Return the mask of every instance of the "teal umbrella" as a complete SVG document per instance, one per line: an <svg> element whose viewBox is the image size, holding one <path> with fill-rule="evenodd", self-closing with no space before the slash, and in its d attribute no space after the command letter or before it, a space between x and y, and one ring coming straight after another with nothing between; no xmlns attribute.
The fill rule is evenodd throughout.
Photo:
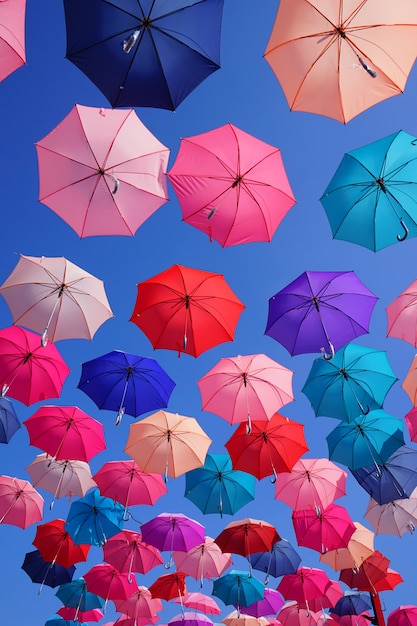
<svg viewBox="0 0 417 626"><path fill-rule="evenodd" d="M212 595L218 597L227 605L234 605L240 613L240 607L245 607L255 602L262 600L264 596L264 587L263 583L249 573L244 571L233 570L214 581Z"/></svg>
<svg viewBox="0 0 417 626"><path fill-rule="evenodd" d="M326 212L334 238L346 240L376 251L409 237L417 237L417 138L403 131L393 134L345 154L333 177L320 200Z"/></svg>
<svg viewBox="0 0 417 626"><path fill-rule="evenodd" d="M353 470L373 464L382 464L389 458L391 454L404 444L402 420L394 417L380 409L375 409L366 415L362 415L348 422L342 422L326 437L329 451L329 458L344 465Z"/></svg>
<svg viewBox="0 0 417 626"><path fill-rule="evenodd" d="M385 352L350 343L336 352L333 360L326 360L322 358L315 359L310 372L302 390L309 400L316 415L332 417L345 421L349 421L361 414L366 414L371 410L381 408L388 392L397 379L389 363Z"/></svg>
<svg viewBox="0 0 417 626"><path fill-rule="evenodd" d="M125 508L120 504L107 497L101 496L98 488L92 488L84 497L72 502L64 527L71 537L76 545L84 543L90 545L103 546L109 538L119 533L122 529L124 519L123 519Z"/></svg>
<svg viewBox="0 0 417 626"><path fill-rule="evenodd" d="M195 504L204 514L211 513L227 514L232 515L250 501L254 499L255 477L248 473L233 469L230 457L226 454L207 454L204 465L199 468L187 472L185 476L185 496Z"/></svg>

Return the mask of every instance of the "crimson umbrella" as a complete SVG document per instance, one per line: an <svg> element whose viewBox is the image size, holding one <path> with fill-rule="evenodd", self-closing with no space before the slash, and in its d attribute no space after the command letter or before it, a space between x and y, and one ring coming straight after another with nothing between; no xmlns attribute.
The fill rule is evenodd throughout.
<svg viewBox="0 0 417 626"><path fill-rule="evenodd" d="M26 0L9 0L0 4L0 55L1 59L0 72L0 82L8 76L26 63L25 40L25 26Z"/></svg>
<svg viewBox="0 0 417 626"><path fill-rule="evenodd" d="M218 344L233 340L236 326L241 313L245 307L230 288L221 274L175 265L161 273L138 284L136 302L130 320L138 326L146 335L155 349L162 348L186 353L196 357L203 352Z"/></svg>
<svg viewBox="0 0 417 626"><path fill-rule="evenodd" d="M77 563L86 561L89 554L90 544L80 544L76 545L69 533L65 529L65 520L61 519L56 519L37 526L35 538L32 543L39 551L45 561L58 564L66 568Z"/></svg>
<svg viewBox="0 0 417 626"><path fill-rule="evenodd" d="M319 512L317 512L313 509L299 510L293 512L292 517L296 538L299 546L305 546L317 551L322 554L338 548L347 547L349 540L356 529L347 511L344 507L335 504L331 504Z"/></svg>
<svg viewBox="0 0 417 626"><path fill-rule="evenodd" d="M215 539L215 541L223 552L228 552L248 557L253 554L263 551L267 551L271 549L273 544L281 539L275 527L266 521L249 518L230 522ZM249 563L251 564L250 558Z"/></svg>
<svg viewBox="0 0 417 626"><path fill-rule="evenodd" d="M44 500L41 496L28 481L14 477L3 475L0 478L0 524L10 524L24 529L32 524L42 520Z"/></svg>
<svg viewBox="0 0 417 626"><path fill-rule="evenodd" d="M384 579L387 573L388 567L390 561L379 551L375 550L372 554L365 559L358 568L354 568L344 569L340 571L340 580L352 588L356 588L360 591L366 591L372 594L376 594L375 584Z"/></svg>
<svg viewBox="0 0 417 626"><path fill-rule="evenodd" d="M309 600L326 596L326 591L331 582L326 573L321 569L303 566L298 569L296 573L292 574L287 574L283 576L277 588L286 600L295 600L301 608L305 608L309 609Z"/></svg>
<svg viewBox="0 0 417 626"><path fill-rule="evenodd" d="M158 549L151 545L143 541L141 533L123 528L121 532L115 535L108 540L103 547L103 557L105 561L113 566L120 572L128 572L129 578L131 571L144 574L158 565L163 563L162 557Z"/></svg>
<svg viewBox="0 0 417 626"><path fill-rule="evenodd" d="M181 599L186 593L186 589L185 578L186 574L180 571L177 571L170 574L163 575L156 579L152 585L150 585L149 590L151 593L153 598L163 599L167 601L178 597Z"/></svg>
<svg viewBox="0 0 417 626"><path fill-rule="evenodd" d="M127 574L120 572L115 568L109 564L105 563L100 563L92 567L84 576L85 581L89 592L98 595L104 599L106 604L109 600L124 600L128 598L134 590L135 586L132 580L130 582Z"/></svg>

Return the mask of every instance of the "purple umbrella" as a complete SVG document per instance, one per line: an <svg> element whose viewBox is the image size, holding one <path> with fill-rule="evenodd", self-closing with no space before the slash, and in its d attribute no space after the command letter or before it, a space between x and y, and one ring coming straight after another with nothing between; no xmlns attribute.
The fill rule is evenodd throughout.
<svg viewBox="0 0 417 626"><path fill-rule="evenodd" d="M175 616L168 622L168 626L213 626L213 621L209 618L203 613L198 612L194 611L186 611L182 614L179 614Z"/></svg>
<svg viewBox="0 0 417 626"><path fill-rule="evenodd" d="M162 551L174 551L172 550L187 552L198 545L204 543L205 539L205 528L198 522L180 513L175 514L163 513L141 525L142 540L146 543L150 544ZM169 562L164 565L169 568L173 564L172 557Z"/></svg>
<svg viewBox="0 0 417 626"><path fill-rule="evenodd" d="M333 356L334 352L358 336L368 332L370 316L378 298L359 280L353 271L333 272L310 271L304 273L269 299L269 311L265 333L283 345L291 355L319 352Z"/></svg>
<svg viewBox="0 0 417 626"><path fill-rule="evenodd" d="M244 613L256 617L276 615L284 605L285 603L280 593L274 589L268 588L264 588L264 595L263 599L255 602L246 607L241 607Z"/></svg>

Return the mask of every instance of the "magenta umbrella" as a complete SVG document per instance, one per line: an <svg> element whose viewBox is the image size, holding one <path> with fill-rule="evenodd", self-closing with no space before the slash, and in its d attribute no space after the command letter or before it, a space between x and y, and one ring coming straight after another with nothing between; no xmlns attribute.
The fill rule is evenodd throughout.
<svg viewBox="0 0 417 626"><path fill-rule="evenodd" d="M26 0L8 0L0 2L0 56L1 60L0 69L0 82L8 76L26 63L25 44L25 26Z"/></svg>
<svg viewBox="0 0 417 626"><path fill-rule="evenodd" d="M277 588L286 600L294 600L298 603L300 607L309 609L309 600L321 597L325 598L327 589L330 584L330 580L325 572L321 569L309 567L300 567L295 574L287 574L283 576Z"/></svg>
<svg viewBox="0 0 417 626"><path fill-rule="evenodd" d="M178 550L187 552L196 546L204 543L205 533L205 529L200 523L182 514L162 513L149 521L141 525L142 539L162 551L171 551ZM169 563L168 567L172 565L172 558Z"/></svg>
<svg viewBox="0 0 417 626"><path fill-rule="evenodd" d="M162 557L158 549L143 541L141 533L125 529L107 540L103 547L103 557L106 562L110 564L123 574L127 572L129 580L132 572L144 574L163 562Z"/></svg>
<svg viewBox="0 0 417 626"><path fill-rule="evenodd" d="M417 605L401 605L396 609L389 614L387 621L387 626L417 626Z"/></svg>
<svg viewBox="0 0 417 626"><path fill-rule="evenodd" d="M344 507L335 504L331 504L319 511L312 509L293 511L292 517L294 529L298 545L308 547L323 554L329 551L340 548L347 547L349 541L356 529L347 511Z"/></svg>
<svg viewBox="0 0 417 626"><path fill-rule="evenodd" d="M82 106L77 104L55 129L36 144L38 158L40 185L39 200L48 206L73 228L80 237L99 235L134 235L136 230L168 199L167 192L166 173L169 151L143 124L133 109L121 110Z"/></svg>
<svg viewBox="0 0 417 626"><path fill-rule="evenodd" d="M182 614L176 615L169 620L168 626L213 626L213 621L208 617L202 613L195 611L186 611Z"/></svg>
<svg viewBox="0 0 417 626"><path fill-rule="evenodd" d="M83 577L86 583L88 591L103 598L106 603L110 600L125 600L130 596L136 585L134 581L129 582L128 575L120 572L115 568L109 564L102 563L92 567Z"/></svg>
<svg viewBox="0 0 417 626"><path fill-rule="evenodd" d="M25 529L32 524L42 520L44 499L41 496L28 481L14 477L3 475L0 478L0 523L9 524Z"/></svg>

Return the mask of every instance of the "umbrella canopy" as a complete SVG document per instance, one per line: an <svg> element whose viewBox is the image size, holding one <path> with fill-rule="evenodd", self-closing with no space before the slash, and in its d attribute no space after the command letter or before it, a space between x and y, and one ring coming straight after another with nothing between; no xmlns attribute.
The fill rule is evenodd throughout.
<svg viewBox="0 0 417 626"><path fill-rule="evenodd" d="M3 475L0 478L0 524L10 524L24 529L33 524L42 520L44 500L41 496L28 481L14 477Z"/></svg>
<svg viewBox="0 0 417 626"><path fill-rule="evenodd" d="M417 354L413 360L401 386L409 397L413 405L413 407L417 406ZM408 423L412 424L412 418L413 414L411 413L409 417Z"/></svg>
<svg viewBox="0 0 417 626"><path fill-rule="evenodd" d="M77 619L82 622L97 622L101 620L104 616L103 612L99 609L92 609L87 611L78 611ZM71 607L62 607L56 612L65 620L74 620L76 613L76 609Z"/></svg>
<svg viewBox="0 0 417 626"><path fill-rule="evenodd" d="M266 587L265 586L263 599L255 602L244 608L245 613L256 617L269 616L273 616L277 614L284 605L285 603L280 593L274 589Z"/></svg>
<svg viewBox="0 0 417 626"><path fill-rule="evenodd" d="M171 626L213 626L213 621L209 618L203 614L195 611L186 611L182 614L176 615L169 620L168 625Z"/></svg>
<svg viewBox="0 0 417 626"><path fill-rule="evenodd" d="M374 595L376 594L375 584L379 581L382 581L385 577L389 563L389 561L383 554L376 550L376 551L364 560L360 567L352 569L352 568L341 570L340 575L340 580L347 584L350 588L356 588L360 591L366 591Z"/></svg>
<svg viewBox="0 0 417 626"><path fill-rule="evenodd" d="M398 536L402 536L408 532L414 532L417 526L417 487L408 498L398 499L384 504L380 504L371 497L367 509L365 513L365 517L371 524L374 529L376 534L388 534Z"/></svg>
<svg viewBox="0 0 417 626"><path fill-rule="evenodd" d="M400 574L394 570L388 567L385 577L376 582L374 586L376 591L379 592L389 590L393 590L396 586L404 581Z"/></svg>
<svg viewBox="0 0 417 626"><path fill-rule="evenodd" d="M66 607L76 608L75 620L77 618L80 611L82 612L91 610L96 608L101 609L104 605L104 599L97 595L88 591L84 577L81 577L73 580L71 582L60 585L55 595L56 595Z"/></svg>
<svg viewBox="0 0 417 626"><path fill-rule="evenodd" d="M344 594L337 602L331 610L331 613L339 616L348 615L357 615L372 609L372 605L369 599L365 593L348 591L345 591Z"/></svg>
<svg viewBox="0 0 417 626"><path fill-rule="evenodd" d="M185 572L177 571L170 574L163 575L157 578L149 588L153 598L163 599L167 601L178 597L181 598L187 593L185 582Z"/></svg>
<svg viewBox="0 0 417 626"><path fill-rule="evenodd" d="M335 549L347 546L350 539L355 530L355 527L346 509L336 504L331 504L319 513L312 509L293 511L292 518L298 545L308 547L321 553L322 554Z"/></svg>
<svg viewBox="0 0 417 626"><path fill-rule="evenodd" d="M203 465L211 440L202 429L195 418L169 413L162 410L149 416L130 426L129 434L125 448L125 452L134 459L141 469L146 472L165 474L165 479L169 476L176 477Z"/></svg>
<svg viewBox="0 0 417 626"><path fill-rule="evenodd" d="M35 413L24 422L29 434L30 444L42 449L55 460L79 460L87 462L98 453L106 449L103 425L76 406L67 406L43 405Z"/></svg>
<svg viewBox="0 0 417 626"><path fill-rule="evenodd" d="M26 63L25 42L25 28L26 0L12 0L0 4L0 55L1 59L0 76L0 82L8 76Z"/></svg>
<svg viewBox="0 0 417 626"><path fill-rule="evenodd" d="M264 552L256 553L250 556L250 560L253 568L266 573L265 584L268 584L270 575L277 577L296 572L301 562L301 557L286 539L281 539L276 542L268 552Z"/></svg>
<svg viewBox="0 0 417 626"><path fill-rule="evenodd" d="M220 623L226 626L268 626L268 624L271 624L270 619L263 617L258 618L248 614L244 613L239 610L234 610L225 617L224 617Z"/></svg>
<svg viewBox="0 0 417 626"><path fill-rule="evenodd" d="M251 422L251 430L249 434L244 424L240 424L225 445L231 457L233 467L252 474L260 480L265 477L273 474L275 480L277 473L291 471L295 464L308 449L304 434L304 425L294 421L276 412L268 421L261 421L255 420Z"/></svg>
<svg viewBox="0 0 417 626"><path fill-rule="evenodd" d="M42 335L42 346L49 340L53 341L72 338L83 338L91 340L98 329L103 323L113 316L102 281L63 257L32 257L20 255L20 259L11 274L0 287L0 291L9 306L15 324L26 327Z"/></svg>
<svg viewBox="0 0 417 626"><path fill-rule="evenodd" d="M123 518L124 508L119 504L110 499L100 495L98 488L94 488L87 493L85 497L77 500L71 504L65 525L65 528L74 540L74 543L78 545L83 543L92 545L101 546L105 544L108 539L121 531L123 523Z"/></svg>
<svg viewBox="0 0 417 626"><path fill-rule="evenodd" d="M172 601L177 604L181 604L185 607L194 610L201 611L204 613L219 615L221 611L220 608L212 596L208 596L200 592L189 592L181 598L174 598Z"/></svg>
<svg viewBox="0 0 417 626"><path fill-rule="evenodd" d="M129 579L132 572L144 574L158 565L163 563L162 557L158 549L142 540L142 534L131 530L124 529L119 533L113 536L107 541L103 547L103 559L119 571L124 573L127 572Z"/></svg>
<svg viewBox="0 0 417 626"><path fill-rule="evenodd" d="M271 241L278 226L295 201L283 164L280 150L243 131L229 123L223 126L196 136L182 139L177 157L168 175L178 198L184 221L204 232L224 246L229 246L251 242Z"/></svg>
<svg viewBox="0 0 417 626"><path fill-rule="evenodd" d="M417 280L415 280L388 305L386 309L388 323L387 336L402 339L417 348ZM416 214L416 222L417 220L417 212Z"/></svg>
<svg viewBox="0 0 417 626"><path fill-rule="evenodd" d="M138 228L168 199L166 176L169 151L146 127L137 116L134 110L115 110L83 106L76 104L65 118L46 136L36 143L40 181L39 200L57 214L81 237L112 235L133 236Z"/></svg>
<svg viewBox="0 0 417 626"><path fill-rule="evenodd" d="M253 553L270 550L273 544L281 539L275 527L271 524L265 521L251 518L246 518L231 522L224 528L216 538L215 541L223 552L228 552L248 557ZM251 559L249 558L250 569L251 567Z"/></svg>
<svg viewBox="0 0 417 626"><path fill-rule="evenodd" d="M118 411L118 417L116 423L120 423L121 418L124 413L137 417L144 413L166 407L170 396L176 384L154 359L134 355L121 351L116 350L82 364L82 370L78 388L85 392L95 403L99 409L113 410Z"/></svg>
<svg viewBox="0 0 417 626"><path fill-rule="evenodd" d="M346 123L358 114L379 102L404 91L405 84L417 53L415 38L417 27L417 12L413 2L403 2L398 6L386 5L381 12L378 1L364 2L355 0L347 5L341 1L332 3L324 8L316 2L297 0L296 5L290 0L280 3L271 35L264 56L278 79L291 109L320 114Z"/></svg>
<svg viewBox="0 0 417 626"><path fill-rule="evenodd" d="M28 575L31 578L32 582L41 584L41 586L45 585L53 588L71 581L76 569L73 565L67 568L55 563L45 561L38 549L30 552L26 553L23 563L21 567Z"/></svg>
<svg viewBox="0 0 417 626"><path fill-rule="evenodd" d="M327 588L331 583L326 573L322 569L307 567L300 567L296 573L283 576L277 588L286 600L294 600L299 604L300 608L305 608L309 609L309 600L321 597L325 597Z"/></svg>
<svg viewBox="0 0 417 626"><path fill-rule="evenodd" d="M417 408L413 408L404 417L405 421L410 437L411 441L416 442L417 440Z"/></svg>
<svg viewBox="0 0 417 626"><path fill-rule="evenodd" d="M65 380L70 371L57 349L53 344L42 346L39 335L17 326L0 329L0 385L2 389L1 396L7 395L18 400L28 406L36 402L59 397Z"/></svg>
<svg viewBox="0 0 417 626"><path fill-rule="evenodd" d="M12 403L7 397L0 397L0 443L4 443L7 444L16 432L21 428L21 424L18 418Z"/></svg>
<svg viewBox="0 0 417 626"><path fill-rule="evenodd" d="M374 533L370 530L358 522L353 522L355 529L346 547L339 548L320 555L320 561L332 567L336 571L350 568L357 569L364 560L374 552Z"/></svg>
<svg viewBox="0 0 417 626"><path fill-rule="evenodd" d="M123 600L128 599L134 589L134 585L129 580L126 573L122 573L108 563L100 563L92 567L84 576L88 592L96 594L105 599L105 603L109 600Z"/></svg>
<svg viewBox="0 0 417 626"><path fill-rule="evenodd" d="M185 497L192 501L204 514L215 513L232 515L255 497L255 477L248 473L233 469L230 457L226 454L207 454L204 465L185 474Z"/></svg>
<svg viewBox="0 0 417 626"><path fill-rule="evenodd" d="M136 301L130 320L138 326L146 335L155 349L166 349L189 354L196 357L217 344L233 340L236 326L242 312L245 307L227 284L223 275L173 264L172 267L153 277L138 284Z"/></svg>
<svg viewBox="0 0 417 626"><path fill-rule="evenodd" d="M143 540L162 551L169 551L178 550L183 552L187 552L198 545L204 543L205 529L200 523L180 513L173 514L169 513L163 513L141 525L141 531Z"/></svg>
<svg viewBox="0 0 417 626"><path fill-rule="evenodd" d="M302 390L310 401L316 416L327 416L347 421L374 409L381 408L388 392L397 379L388 361L385 351L377 350L355 344L349 343L335 353L334 359L328 360L320 358L315 359L307 379Z"/></svg>
<svg viewBox="0 0 417 626"><path fill-rule="evenodd" d="M65 619L58 615L52 617L45 622L44 626L88 626L87 622L80 622L78 619L79 613L76 612L77 618L74 620L70 619Z"/></svg>
<svg viewBox="0 0 417 626"><path fill-rule="evenodd" d="M147 587L143 586L138 586L136 590L126 599L116 599L115 602L116 609L124 615L133 619L135 623L139 624L143 621L144 624L155 624L160 618L156 615L162 608L162 604L161 600L157 598L153 598L151 593Z"/></svg>
<svg viewBox="0 0 417 626"><path fill-rule="evenodd" d="M416 626L417 622L417 605L402 605L395 609L389 614L387 620L387 626Z"/></svg>
<svg viewBox="0 0 417 626"><path fill-rule="evenodd" d="M215 541L211 537L205 536L204 542L191 549L187 552L181 551L174 551L172 556L177 569L194 578L202 583L204 578L212 579L221 576L232 563L231 553L223 553Z"/></svg>
<svg viewBox="0 0 417 626"><path fill-rule="evenodd" d="M296 601L291 601L286 603L280 611L278 615L279 622L284 626L315 626L318 622L318 617L316 613L301 607Z"/></svg>
<svg viewBox="0 0 417 626"><path fill-rule="evenodd" d="M378 298L359 280L353 271L334 272L306 271L269 299L268 316L265 333L280 343L293 355L320 351L331 356L338 350L356 337L368 332L370 318L374 307Z"/></svg>
<svg viewBox="0 0 417 626"><path fill-rule="evenodd" d="M240 611L240 607L248 606L257 601L262 600L264 592L264 585L258 580L251 576L249 572L244 572L236 570L231 570L230 572L216 579L213 583L212 595L219 598L227 605L233 605L238 607L238 615Z"/></svg>
<svg viewBox="0 0 417 626"><path fill-rule="evenodd" d="M76 545L69 534L65 529L65 521L62 519L56 519L37 526L33 545L38 549L44 560L67 568L80 562L86 561L89 553L90 545L86 544L82 544Z"/></svg>

